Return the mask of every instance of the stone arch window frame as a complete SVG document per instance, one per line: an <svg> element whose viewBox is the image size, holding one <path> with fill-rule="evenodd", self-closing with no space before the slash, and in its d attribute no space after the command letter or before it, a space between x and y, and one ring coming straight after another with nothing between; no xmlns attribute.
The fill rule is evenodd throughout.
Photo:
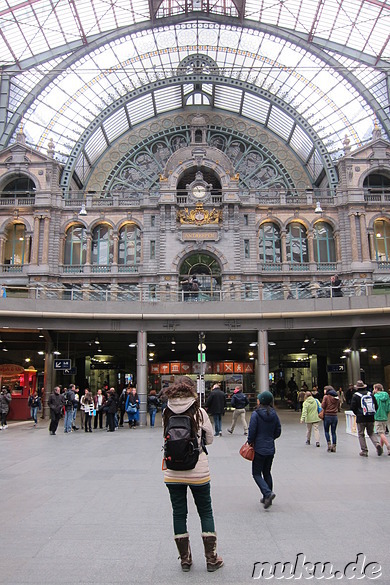
<svg viewBox="0 0 390 585"><path fill-rule="evenodd" d="M272 238L273 246L273 259L271 262L275 264L282 264L282 227L279 221L275 218L267 218L266 220L262 221L259 225L257 232L258 236L257 238L258 244L258 253L259 261L264 264L268 263L266 258L265 249L263 245L263 251L264 255L262 259L261 254L260 248L261 244L261 231L264 230L264 226L272 226L276 229L278 233L279 249L279 259L275 253L275 242L278 240L274 237ZM274 228L273 237L275 233L275 229Z"/></svg>
<svg viewBox="0 0 390 585"><path fill-rule="evenodd" d="M13 170L0 178L0 198L16 198L35 197L36 192L39 188L39 183L35 176L33 176L30 172L26 171L20 171ZM19 179L25 179L33 184L32 188L19 191L7 192L6 187L11 183Z"/></svg>
<svg viewBox="0 0 390 585"><path fill-rule="evenodd" d="M118 246L117 258L116 259L118 266L139 266L142 261L142 252L143 248L142 243L142 230L140 225L135 221L131 219L124 221L119 225L117 230ZM121 262L121 233L129 226L134 227L135 238L134 239L134 251L135 249L134 258L134 262L130 264L126 262L126 258L124 258L124 262ZM139 255L137 249L137 241L139 245ZM157 242L156 244L156 250L157 248ZM125 252L126 250L126 244L125 246Z"/></svg>
<svg viewBox="0 0 390 585"><path fill-rule="evenodd" d="M90 226L90 243L91 251L90 249L91 266L111 266L114 261L114 227L111 222L110 222L105 219L100 219ZM105 262L100 262L100 256L101 252L100 247L101 243L107 241L108 243L106 251L106 255ZM97 240L97 261L94 261L94 256L95 234L98 230L99 236ZM100 238L100 231L102 227L106 228L108 236L106 240Z"/></svg>
<svg viewBox="0 0 390 585"><path fill-rule="evenodd" d="M216 292L222 290L223 278L223 267L221 261L215 252L214 254L211 250L205 249L200 250L192 249L183 255L178 263L178 269L179 283L184 276L188 276L196 274L198 278L203 274L192 270L193 266L205 266L206 264L199 262L190 265L188 272L183 272L182 269L186 262L193 256L199 255L199 257L203 256L208 257L217 265L219 270L218 273L210 270L210 289L207 291L203 291L208 293L212 296ZM213 282L213 278L219 279L219 288L214 289Z"/></svg>
<svg viewBox="0 0 390 585"><path fill-rule="evenodd" d="M8 223L5 227L4 232L4 264L12 266L23 266L30 263L30 241L27 224L19 218L18 219ZM16 234L18 226L23 227L23 243L21 247L20 262L15 262L17 243L22 240L21 236ZM12 243L12 253L8 255L7 250L9 243ZM12 229L12 240L9 236Z"/></svg>
<svg viewBox="0 0 390 585"><path fill-rule="evenodd" d="M360 188L366 191L370 189L377 189L374 187L366 186L365 184L371 175L380 175L387 178L390 183L390 167L381 166L380 167L367 169L359 178L359 184ZM390 184L389 187L383 187L382 190L387 189L390 193ZM379 186L378 189L382 189Z"/></svg>
<svg viewBox="0 0 390 585"><path fill-rule="evenodd" d="M297 218L290 218L286 223L286 259L289 264L309 264L309 228L307 224L301 219ZM291 228L295 223L301 227L299 237L300 238L292 237L291 232ZM294 242L299 244L299 252L300 260L294 260L294 251L292 245ZM302 238L302 229L305 233L305 238ZM305 247L301 246L303 242L305 242ZM305 253L304 248L306 248Z"/></svg>
<svg viewBox="0 0 390 585"><path fill-rule="evenodd" d="M381 216L373 218L372 222L373 244L373 251L375 255L375 260L378 262L390 262L390 218L382 215ZM379 238L377 230L375 228L376 222L382 221L386 231L384 237ZM384 253L385 257L383 258L379 252L378 245L378 239L383 240L384 244Z"/></svg>
<svg viewBox="0 0 390 585"><path fill-rule="evenodd" d="M83 266L87 264L88 258L88 245L90 238L89 231L87 227L82 221L76 221L66 226L64 233L64 250L63 255L64 261L64 265L69 266ZM77 241L73 239L73 233L76 229L80 229L81 227L82 233L82 237L80 241L79 239L80 248L78 255L79 262L73 262L74 256L74 246L76 245ZM69 258L70 262L66 262L67 258L68 236L71 231L70 249L70 253Z"/></svg>
<svg viewBox="0 0 390 585"><path fill-rule="evenodd" d="M333 263L337 262L337 249L335 231L335 227L332 222L328 221L325 217L317 220L313 224L312 228L313 240L313 258L314 262L319 263ZM316 237L318 233L318 226L323 223L331 232L332 238L328 237L324 239L318 238ZM327 259L322 259L321 257L319 245L319 241L326 241ZM333 242L333 247L334 257L332 260L329 246L329 242ZM327 230L327 236L330 234Z"/></svg>

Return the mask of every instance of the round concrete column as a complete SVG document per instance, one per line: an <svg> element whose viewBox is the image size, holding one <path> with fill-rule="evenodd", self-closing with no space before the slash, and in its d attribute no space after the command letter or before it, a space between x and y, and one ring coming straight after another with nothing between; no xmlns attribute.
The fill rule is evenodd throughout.
<svg viewBox="0 0 390 585"><path fill-rule="evenodd" d="M269 367L268 344L268 334L267 330L258 330L258 366L256 372L256 389L258 393L269 389Z"/></svg>
<svg viewBox="0 0 390 585"><path fill-rule="evenodd" d="M144 331L138 331L137 338L137 391L140 401L140 425L146 425L147 405L147 370L148 366L147 347L147 333Z"/></svg>

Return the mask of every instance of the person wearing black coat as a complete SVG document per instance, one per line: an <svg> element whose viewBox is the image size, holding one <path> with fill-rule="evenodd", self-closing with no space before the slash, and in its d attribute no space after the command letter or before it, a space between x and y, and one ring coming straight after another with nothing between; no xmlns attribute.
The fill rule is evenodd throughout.
<svg viewBox="0 0 390 585"><path fill-rule="evenodd" d="M223 392L218 384L214 384L205 406L207 412L213 416L215 431L214 436L222 436L222 422L221 418L224 413L226 404L226 397L224 392Z"/></svg>
<svg viewBox="0 0 390 585"><path fill-rule="evenodd" d="M376 411L378 406L375 396L371 394L366 385L362 380L357 380L355 387L355 392L352 397L351 404L351 409L356 416L357 429L359 442L361 451L360 451L359 455L363 457L368 457L368 449L365 435L365 431L376 449L378 457L382 455L383 449L380 443L379 438L374 429L375 419L375 412L371 414L369 413L364 414L362 404L362 398L367 397L364 399L372 402L374 410Z"/></svg>
<svg viewBox="0 0 390 585"><path fill-rule="evenodd" d="M117 411L118 407L117 399L117 395L114 388L110 388L108 392L108 397L105 406L107 412L108 432L115 432L115 415Z"/></svg>
<svg viewBox="0 0 390 585"><path fill-rule="evenodd" d="M48 404L50 411L50 422L49 429L50 435L55 435L56 433L64 404L64 395L60 394L60 386L55 386L53 393L51 393L48 400Z"/></svg>
<svg viewBox="0 0 390 585"><path fill-rule="evenodd" d="M248 439L248 443L253 446L255 453L252 465L252 475L255 482L259 488L262 494L261 503L263 503L265 509L270 507L275 496L273 489L273 481L271 473L271 469L275 452L275 441L281 434L281 424L278 416L273 406L273 395L268 391L264 391L259 394L259 402L260 406L252 413L249 425Z"/></svg>
<svg viewBox="0 0 390 585"><path fill-rule="evenodd" d="M233 396L231 399L231 405L234 409L232 420L232 426L228 431L231 435L233 432L238 418L242 418L241 419L244 429L244 435L247 435L248 430L248 426L246 421L245 412L245 408L249 402L247 397L242 391L241 387L237 386L234 391Z"/></svg>

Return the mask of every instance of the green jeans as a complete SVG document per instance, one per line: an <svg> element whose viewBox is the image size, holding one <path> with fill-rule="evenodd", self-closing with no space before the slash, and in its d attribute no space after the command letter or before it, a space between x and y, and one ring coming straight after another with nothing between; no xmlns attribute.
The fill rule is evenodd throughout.
<svg viewBox="0 0 390 585"><path fill-rule="evenodd" d="M197 510L200 517L202 532L215 532L215 528L212 507L210 488L210 482L202 485L172 484L167 484L171 501L173 513L173 526L175 535L187 533L187 517L188 513L187 498L187 488L189 487L192 493Z"/></svg>

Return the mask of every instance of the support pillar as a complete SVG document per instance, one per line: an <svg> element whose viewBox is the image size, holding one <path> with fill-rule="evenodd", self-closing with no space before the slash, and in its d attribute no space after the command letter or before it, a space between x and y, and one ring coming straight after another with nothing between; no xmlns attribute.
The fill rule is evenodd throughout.
<svg viewBox="0 0 390 585"><path fill-rule="evenodd" d="M349 214L350 228L350 232L351 240L350 242L351 246L352 262L357 262L359 259L359 252L357 244L356 222L356 218L354 213Z"/></svg>
<svg viewBox="0 0 390 585"><path fill-rule="evenodd" d="M34 218L34 229L32 247L32 253L30 263L33 265L37 265L38 263L39 246L40 224L40 217L36 216Z"/></svg>
<svg viewBox="0 0 390 585"><path fill-rule="evenodd" d="M48 264L49 250L49 236L50 222L50 218L45 216L44 221L44 228L43 241L42 260L42 264L46 265Z"/></svg>
<svg viewBox="0 0 390 585"><path fill-rule="evenodd" d="M54 372L53 345L51 341L46 341L45 353L44 376L44 389L42 399L42 414L41 418L44 419L49 415L49 409L47 405L49 396L53 392L55 384L54 376Z"/></svg>
<svg viewBox="0 0 390 585"><path fill-rule="evenodd" d="M364 213L363 212L360 216L360 227L361 235L362 253L362 257L363 261L369 261L370 259L370 254L368 236L366 222L366 218Z"/></svg>
<svg viewBox="0 0 390 585"><path fill-rule="evenodd" d="M360 371L360 356L359 351L355 350L352 350L350 354L351 361L352 377L353 378L352 383L355 385L357 381L361 378Z"/></svg>
<svg viewBox="0 0 390 585"><path fill-rule="evenodd" d="M148 374L147 367L148 369L147 346L147 333L144 331L138 331L137 336L137 391L140 401L140 425L146 426L147 412L147 388Z"/></svg>
<svg viewBox="0 0 390 585"><path fill-rule="evenodd" d="M258 330L258 366L256 372L256 389L258 393L269 389L269 367L268 344L268 334L267 330Z"/></svg>

